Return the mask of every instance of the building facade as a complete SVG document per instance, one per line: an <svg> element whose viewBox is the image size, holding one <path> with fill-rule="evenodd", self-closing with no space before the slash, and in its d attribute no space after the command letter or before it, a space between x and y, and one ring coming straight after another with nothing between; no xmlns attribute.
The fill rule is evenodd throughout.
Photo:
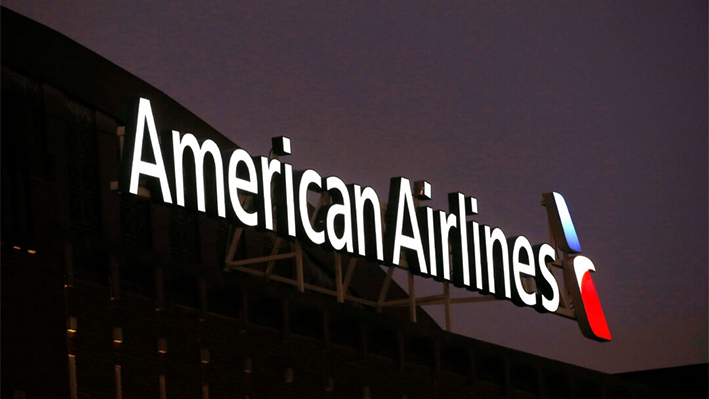
<svg viewBox="0 0 709 399"><path fill-rule="evenodd" d="M628 380L449 333L441 329L420 307L372 307L387 285L380 300L406 302L409 296L378 267L362 259L353 260L344 278L342 260L322 249L300 249L291 257L267 258L292 252L297 244L257 229L238 228L217 217L153 200L147 188L136 195L117 192L124 129L138 97L150 98L159 128L178 127L212 140L224 149L238 146L161 92L68 38L4 8L2 13L2 396L17 398L458 398L638 398L677 397ZM229 270L224 259L255 260L241 271ZM343 299L331 293L343 292Z"/></svg>

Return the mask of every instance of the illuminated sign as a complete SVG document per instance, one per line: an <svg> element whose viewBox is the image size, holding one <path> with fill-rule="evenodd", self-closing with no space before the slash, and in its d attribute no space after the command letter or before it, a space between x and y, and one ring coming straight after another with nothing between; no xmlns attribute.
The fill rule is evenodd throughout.
<svg viewBox="0 0 709 399"><path fill-rule="evenodd" d="M407 177L391 178L388 202L383 220L379 196L373 188L346 183L336 176L324 177L312 169L294 171L292 165L275 158L251 155L241 148L223 153L214 141L206 140L200 143L194 135L173 131L160 143L149 99L140 99L136 118L127 129L123 154L123 170L120 183L121 191L137 194L139 185L150 184L159 189L163 202L180 206L194 206L198 211L211 213L240 226L250 226L275 232L287 238L297 239L306 245L319 246L389 266L400 266L401 258L405 259L410 273L511 301L519 306L530 306L541 312L557 312L560 300L559 285L547 264L556 262L557 250L548 243L533 245L524 236L506 237L501 229L480 224L467 218L478 214L477 200L460 193L448 194L449 212L416 205L415 199L431 199L431 185L425 182L417 186L416 193ZM587 337L601 341L611 339L589 271L595 271L593 264L587 257L576 255L563 260L565 283L569 288L582 331ZM555 243L566 254L579 254L581 249L566 203L559 193L546 193L544 198ZM312 216L308 207L308 195L311 191L328 193L332 201ZM290 138L278 137L273 139L274 155L291 154ZM533 287L524 284L524 279L535 281ZM251 197L251 206L244 206L246 197Z"/></svg>

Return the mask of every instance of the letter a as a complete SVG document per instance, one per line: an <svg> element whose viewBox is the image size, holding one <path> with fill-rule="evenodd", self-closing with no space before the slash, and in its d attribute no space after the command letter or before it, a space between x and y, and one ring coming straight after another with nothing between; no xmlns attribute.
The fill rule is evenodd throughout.
<svg viewBox="0 0 709 399"><path fill-rule="evenodd" d="M157 131L150 103L148 99L140 98L136 126L134 132L127 132L126 141L123 155L125 168L130 170L130 180L128 186L128 192L138 195L138 186L141 174L159 179L164 203L172 203L171 195L157 134ZM144 129L147 122L149 139L155 159L155 163L146 162L142 160L142 150L144 138ZM122 178L122 187L125 191L125 180ZM124 170L124 178L127 177L127 170ZM130 133L134 133L132 138Z"/></svg>

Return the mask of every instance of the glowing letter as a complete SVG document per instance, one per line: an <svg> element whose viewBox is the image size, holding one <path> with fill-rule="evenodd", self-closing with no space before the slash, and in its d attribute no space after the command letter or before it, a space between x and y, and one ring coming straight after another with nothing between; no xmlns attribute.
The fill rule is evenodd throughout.
<svg viewBox="0 0 709 399"><path fill-rule="evenodd" d="M263 227L268 230L273 230L273 211L272 190L273 174L281 174L281 162L277 159L272 159L270 160L266 157L259 157L259 162L257 162L257 166L261 175L261 199L263 210L262 214L260 214L262 220L260 221Z"/></svg>
<svg viewBox="0 0 709 399"><path fill-rule="evenodd" d="M548 244L541 244L533 247L536 258L536 262L535 266L536 272L536 282L538 299L535 308L540 312L556 312L559 306L560 298L558 283L546 264L556 261L556 251ZM547 299L547 294L551 294L551 299Z"/></svg>
<svg viewBox="0 0 709 399"><path fill-rule="evenodd" d="M302 228L308 240L315 245L322 245L325 241L325 231L317 231L311 226L308 208L308 189L310 185L314 185L322 189L322 178L316 171L309 169L304 171L299 182L298 199L300 219Z"/></svg>
<svg viewBox="0 0 709 399"><path fill-rule="evenodd" d="M416 252L417 256L415 259L419 264L419 269L422 273L426 273L425 255L418 226L416 214L414 207L412 193L409 180L402 177L391 179L390 187L389 200L387 211L387 228L386 233L389 252L390 256L388 260L392 265L399 265L402 247L410 249ZM404 235L405 219L409 220L405 227L410 227L410 235Z"/></svg>
<svg viewBox="0 0 709 399"><path fill-rule="evenodd" d="M333 204L328 208L326 222L326 233L329 244L335 250L340 250L345 247L348 253L354 253L353 245L352 220L349 195L345 183L338 177L332 176L325 179L326 190L330 191L334 191L336 195L332 196L333 200ZM342 237L337 237L336 219L339 214L343 219L343 224ZM343 202L335 204L335 200Z"/></svg>
<svg viewBox="0 0 709 399"><path fill-rule="evenodd" d="M255 165L250 155L244 149L237 149L232 153L229 164L228 175L229 192L232 206L235 213L240 222L247 226L256 226L258 222L258 216L256 212L250 213L246 212L241 205L237 190L242 190L249 194L258 194L258 185ZM248 172L248 179L242 179L237 177L238 164L244 162Z"/></svg>
<svg viewBox="0 0 709 399"><path fill-rule="evenodd" d="M501 255L498 259L503 272L504 294L504 298L511 299L509 257L509 253L506 239L502 230L498 228L491 229L490 226L484 225L484 233L486 253L486 257L488 280L488 289L490 293L496 294L495 277L495 259L493 251L495 242L499 242L501 250ZM501 296L500 292L495 296Z"/></svg>
<svg viewBox="0 0 709 399"><path fill-rule="evenodd" d="M533 277L535 273L534 257L532 247L527 238L523 236L509 239L513 241L513 247L511 256L512 272L515 284L514 301L519 304L519 302L528 306L534 306L536 303L536 296L534 292L530 293L526 292L522 282L521 273ZM524 256L521 255L523 250ZM526 258L526 262L522 261Z"/></svg>
<svg viewBox="0 0 709 399"><path fill-rule="evenodd" d="M172 200L167 177L157 135L157 131L149 99L140 98L138 112L134 143L128 143L126 156L129 156L132 149L132 158L129 188L129 192L137 195L140 175L144 175L154 177L159 179L162 194L164 202L172 204ZM142 150L144 134L144 129L146 122L148 126L149 139L151 144L155 160L155 164L142 161Z"/></svg>
<svg viewBox="0 0 709 399"><path fill-rule="evenodd" d="M378 195L375 190L370 187L365 187L363 190L358 184L351 185L352 204L353 210L355 220L354 227L357 237L357 253L361 256L373 257L371 253L366 252L376 250L376 260L380 261L384 261L382 237L382 230L381 209ZM374 238L371 234L365 235L365 206L368 201L372 208L372 217L371 222L374 229Z"/></svg>
<svg viewBox="0 0 709 399"><path fill-rule="evenodd" d="M215 142L211 140L204 141L201 148L194 135L190 134L185 134L180 140L180 133L176 131L172 131L173 143L177 205L185 207L184 192L183 165L183 158L184 150L187 146L192 150L195 160L195 169L197 200L197 207L199 211L206 212L204 178L204 161L205 153L210 152L213 158L215 165L215 175L218 215L221 217L226 217L224 192L224 183L222 159L219 148Z"/></svg>

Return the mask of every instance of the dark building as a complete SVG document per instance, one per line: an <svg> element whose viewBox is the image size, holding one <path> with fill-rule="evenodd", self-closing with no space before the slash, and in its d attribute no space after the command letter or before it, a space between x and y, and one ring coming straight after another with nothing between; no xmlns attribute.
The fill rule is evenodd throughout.
<svg viewBox="0 0 709 399"><path fill-rule="evenodd" d="M138 196L117 192L124 129L139 97L150 98L158 128L174 128L213 140L223 149L237 146L162 92L64 36L4 8L2 8L2 396L9 398L281 398L289 397L358 398L541 398L639 398L678 397L643 384L444 332L420 307L410 306L407 293L376 265L317 249L302 249L298 244L255 229L236 228L223 219L151 199L150 189L142 189Z"/></svg>

